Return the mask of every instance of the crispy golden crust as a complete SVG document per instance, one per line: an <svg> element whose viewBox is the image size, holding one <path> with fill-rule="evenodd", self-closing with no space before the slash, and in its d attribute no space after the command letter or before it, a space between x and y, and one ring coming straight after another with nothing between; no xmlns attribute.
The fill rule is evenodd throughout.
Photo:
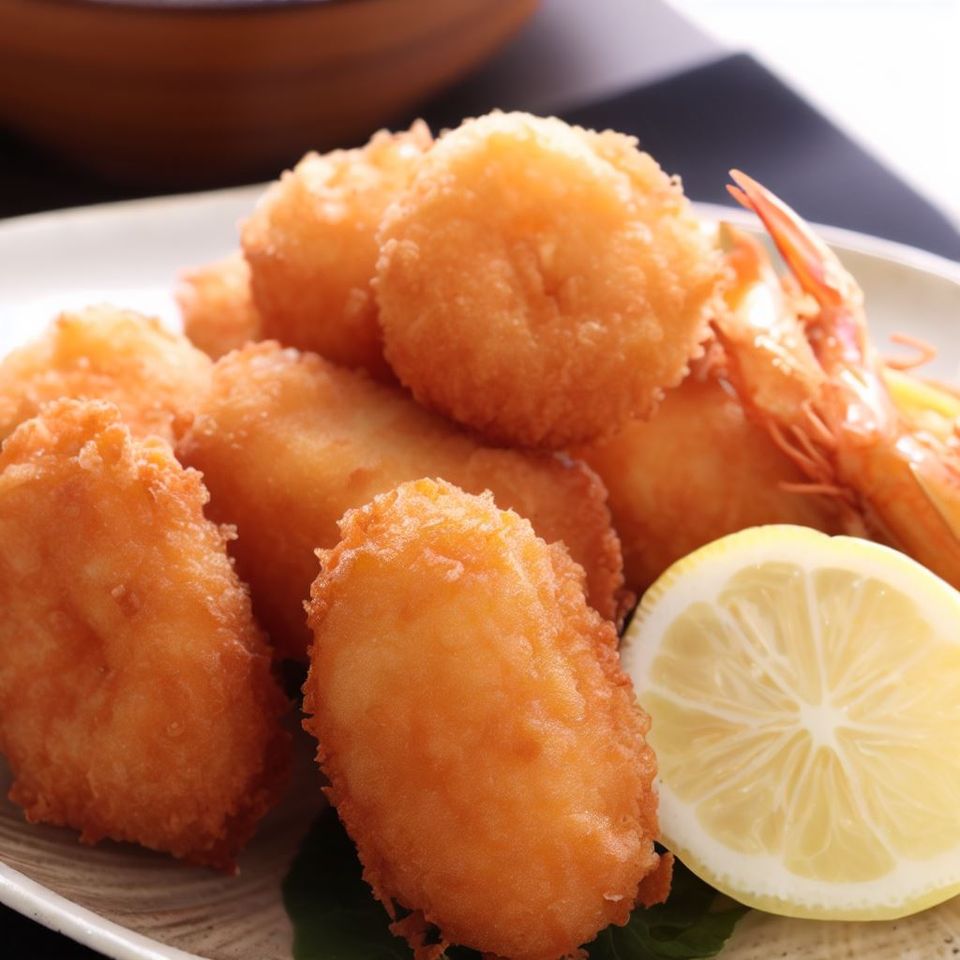
<svg viewBox="0 0 960 960"><path fill-rule="evenodd" d="M420 120L404 133L392 134L380 130L364 148L323 154L309 154L269 189L242 230L242 248L251 268L253 297L262 317L263 336L277 339L285 345L311 350L348 367L363 367L380 380L393 379L382 355L382 344L371 287L378 251L375 235L384 210L406 186L432 141L428 128Z"/></svg>
<svg viewBox="0 0 960 960"><path fill-rule="evenodd" d="M396 389L374 384L362 374L339 368L317 357L263 342L222 358L215 366L211 391L201 403L195 422L177 449L185 462L201 470L212 495L210 511L215 520L237 524L240 538L231 545L242 577L250 584L258 616L283 654L303 659L309 636L301 607L317 569L314 548L332 546L338 539L337 522L344 512L405 481L425 476L441 476L476 494L491 488L499 504L525 514L545 540L564 540L574 558L586 569L589 600L605 617L615 618L623 595L619 544L612 530L603 485L582 463L563 458L482 447L447 422L423 410Z"/></svg>
<svg viewBox="0 0 960 960"><path fill-rule="evenodd" d="M108 306L96 306L74 313L63 313L40 338L11 352L0 361L0 441L11 433L18 424L35 415L44 403L65 397L107 399L116 404L132 433L137 436L158 435L172 443L190 412L198 392L206 387L211 365L210 360L183 337L166 329L158 320Z"/></svg>
<svg viewBox="0 0 960 960"><path fill-rule="evenodd" d="M472 496L442 481L409 482L344 516L341 541L332 551L320 551L321 572L312 588L308 616L315 636L305 693L306 727L319 741L318 758L331 783L328 793L356 844L369 882L382 902L421 912L446 941L515 960L556 960L569 955L610 923L625 923L644 877L656 869L655 757L644 741L649 722L636 705L630 683L619 667L614 626L586 606L578 570L561 546L543 543L524 519L496 508L490 495Z"/></svg>
<svg viewBox="0 0 960 960"><path fill-rule="evenodd" d="M261 337L261 320L252 299L249 267L239 251L223 259L184 273L175 292L183 321L185 335L199 349L214 359Z"/></svg>
<svg viewBox="0 0 960 960"><path fill-rule="evenodd" d="M206 492L197 473L180 467L167 444L157 438L133 440L111 403L58 401L10 435L0 455L0 747L16 777L10 798L23 807L29 820L76 827L90 844L104 837L132 841L194 862L228 869L265 811L275 802L286 778L288 738L279 725L286 703L272 675L270 652L251 615L249 600L227 557L224 533L202 516Z"/></svg>
<svg viewBox="0 0 960 960"><path fill-rule="evenodd" d="M769 523L793 523L829 531L833 522L830 505L825 499L783 490L780 483L804 480L796 465L777 448L766 432L748 419L738 399L714 378L688 378L680 387L668 392L656 415L648 422L632 421L611 438L576 450L601 476L609 490L611 511L623 546L625 574L630 590L640 593L672 563L710 541L744 528Z"/></svg>
<svg viewBox="0 0 960 960"><path fill-rule="evenodd" d="M678 384L705 333L705 306L719 278L718 264L679 186L630 137L571 128L559 120L495 113L467 123L440 138L422 163L412 186L384 216L376 285L387 360L420 401L480 431L494 442L559 449L610 433L629 417L650 414L663 388Z"/></svg>

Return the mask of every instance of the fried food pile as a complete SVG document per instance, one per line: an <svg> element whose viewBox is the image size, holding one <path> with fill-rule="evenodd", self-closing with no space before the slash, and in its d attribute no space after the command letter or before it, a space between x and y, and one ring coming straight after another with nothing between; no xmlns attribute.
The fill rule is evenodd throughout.
<svg viewBox="0 0 960 960"><path fill-rule="evenodd" d="M105 837L131 841L199 863L229 869L263 813L273 805L285 785L289 738L279 723L287 704L273 676L270 647L252 617L248 593L238 579L225 550L226 533L202 515L207 496L198 472L184 469L161 437L134 438L114 403L94 400L54 400L5 440L0 460L0 747L15 776L10 798L24 807L28 820L73 826L87 843Z"/></svg>
<svg viewBox="0 0 960 960"><path fill-rule="evenodd" d="M391 208L381 224L376 286L387 360L418 401L449 416L496 443L557 449L612 433L630 418L651 413L663 390L680 382L706 333L706 303L714 291L719 263L679 187L631 138L608 131L599 135L552 119L493 113L447 134L428 153L410 187Z"/></svg>
<svg viewBox="0 0 960 960"><path fill-rule="evenodd" d="M231 544L241 577L250 584L256 613L283 655L304 661L310 640L302 606L317 572L316 549L334 547L339 539L337 523L348 509L358 507L407 480L440 476L475 494L491 489L500 506L517 510L550 542L563 542L584 573L588 599L603 616L612 620L622 613L625 599L619 542L611 526L603 484L585 464L550 454L488 447L417 404L394 386L380 385L358 371L337 366L319 356L265 340L229 354L214 366L209 388L198 405L193 423L177 446L182 462L201 471L212 496L209 513L217 522L235 524L239 537Z"/></svg>
<svg viewBox="0 0 960 960"><path fill-rule="evenodd" d="M305 350L312 350L343 366L365 369L376 378L389 381L394 378L383 358L382 340L372 282L379 248L376 235L385 210L409 184L433 139L422 120L403 133L379 132L361 149L307 155L268 190L242 229L242 249L250 269L252 292L261 320L262 335Z"/></svg>
<svg viewBox="0 0 960 960"><path fill-rule="evenodd" d="M141 437L156 435L173 443L188 420L210 373L211 361L185 339L164 328L158 320L105 306L94 306L80 312L62 314L44 336L9 353L0 362L0 442L22 422L37 414L45 403L65 397L91 397L115 402L132 434Z"/></svg>
<svg viewBox="0 0 960 960"><path fill-rule="evenodd" d="M800 523L833 532L869 515L869 494L837 493L822 468L830 457L794 423L772 423L788 348L772 363L744 306L769 293L771 329L791 328L784 344L804 344L798 304L741 239L726 251L696 217L680 186L629 138L523 114L492 113L433 139L422 123L400 134L379 133L363 148L307 157L269 188L241 230L240 251L184 274L177 291L187 337L125 310L103 306L63 317L0 365L0 748L16 776L11 795L31 820L73 826L87 843L111 836L229 870L262 815L281 798L290 762L283 718L297 715L275 679L283 659L308 664L303 725L317 739L318 779L356 843L369 885L421 960L455 944L514 960L560 960L669 891L671 856L657 854L656 760L645 740L648 723L618 662L617 631L636 596L674 560L710 540L758 522Z"/></svg>
<svg viewBox="0 0 960 960"><path fill-rule="evenodd" d="M644 738L649 722L635 704L630 682L619 668L616 629L585 603L581 571L561 545L544 543L525 519L496 507L492 494L470 495L446 482L422 480L405 483L344 516L337 546L320 554L321 571L310 590L309 621L315 637L305 693L306 726L319 740L319 760L330 781L328 794L358 847L366 878L383 904L413 909L438 930L442 943L465 943L502 957L535 960L568 956L611 923L625 923L645 879L662 869L651 838L656 834L655 759ZM398 929L417 931L420 920L407 917Z"/></svg>

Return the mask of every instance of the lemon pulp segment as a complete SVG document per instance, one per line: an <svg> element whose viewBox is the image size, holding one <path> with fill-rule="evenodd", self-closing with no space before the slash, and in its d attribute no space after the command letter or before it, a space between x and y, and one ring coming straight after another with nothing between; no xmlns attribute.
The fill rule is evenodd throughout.
<svg viewBox="0 0 960 960"><path fill-rule="evenodd" d="M957 592L908 558L883 546L794 527L773 526L753 529L715 542L673 566L648 593L625 639L622 656L653 723L650 736L660 767L661 820L665 841L687 864L732 897L786 915L854 919L904 915L960 892L960 603Z"/></svg>

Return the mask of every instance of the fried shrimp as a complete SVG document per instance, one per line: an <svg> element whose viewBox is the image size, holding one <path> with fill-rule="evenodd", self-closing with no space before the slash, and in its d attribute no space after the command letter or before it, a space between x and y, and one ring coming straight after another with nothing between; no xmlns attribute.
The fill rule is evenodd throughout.
<svg viewBox="0 0 960 960"><path fill-rule="evenodd" d="M612 433L630 417L649 415L663 390L680 382L706 331L705 307L719 277L717 260L676 179L669 178L649 155L637 151L634 138L571 127L559 120L495 112L443 135L424 159L410 188L384 216L376 285L387 360L418 400L481 432L493 442L560 449Z"/></svg>
<svg viewBox="0 0 960 960"><path fill-rule="evenodd" d="M263 814L277 799L286 777L288 738L279 721L287 706L271 672L271 654L251 615L249 599L227 556L224 533L201 514L206 495L199 474L178 465L168 444L158 438L132 439L113 405L102 401L55 401L9 436L0 455L0 747L15 777L9 798L23 807L28 820L72 827L90 844L104 838L135 842L198 863L227 869Z"/></svg>
<svg viewBox="0 0 960 960"><path fill-rule="evenodd" d="M405 188L432 141L428 128L421 120L404 133L378 132L364 148L308 155L270 187L241 231L243 250L251 269L253 296L262 319L264 337L274 338L286 345L311 350L345 366L365 368L378 379L392 379L382 355L381 339L371 285L378 253L375 235L385 208Z"/></svg>
<svg viewBox="0 0 960 960"><path fill-rule="evenodd" d="M804 480L799 468L775 444L766 430L751 421L735 394L714 377L690 378L668 393L655 416L648 421L631 421L612 437L574 451L599 473L608 489L614 523L622 542L626 583L631 590L641 594L670 564L710 541L751 526L773 523L801 524L830 532L836 528L836 512L825 498L807 495L782 487Z"/></svg>
<svg viewBox="0 0 960 960"><path fill-rule="evenodd" d="M321 572L312 586L308 617L315 636L305 691L306 728L318 739L318 759L331 782L328 794L358 848L366 880L393 916L398 908L415 912L394 928L408 935L433 924L442 942L429 947L411 936L418 957L432 957L448 942L514 960L552 960L571 956L608 924L624 924L635 902L653 888L662 895L669 862L656 854L655 757L645 741L648 721L635 702L631 684L620 669L615 628L586 605L580 572L560 545L547 546L515 512L497 510L490 495L472 496L442 481L409 482L343 517L340 544L320 554Z"/></svg>
<svg viewBox="0 0 960 960"><path fill-rule="evenodd" d="M158 320L108 306L97 306L74 313L63 313L38 339L15 350L0 361L0 441L20 423L36 414L45 402L66 397L104 399L115 402L132 433L137 436L155 434L173 443L199 392L206 387L211 365L209 358L192 346L184 337L166 329Z"/></svg>
<svg viewBox="0 0 960 960"><path fill-rule="evenodd" d="M728 232L732 245L727 257L737 281L726 292L732 308L718 316L717 334L730 359L731 382L752 418L764 427L804 474L803 489L830 497L841 513L845 533L870 537L906 553L960 590L960 452L954 430L945 437L900 407L887 382L885 368L870 340L863 292L834 253L789 206L756 181L741 172L731 170L733 197L760 217L790 271L789 291L802 291L810 300L802 318L782 289L767 280L772 270L759 243L734 229Z"/></svg>
<svg viewBox="0 0 960 960"><path fill-rule="evenodd" d="M563 541L585 571L589 600L604 617L616 618L623 598L620 546L611 527L604 486L590 469L567 458L487 448L423 409L395 388L374 384L363 374L337 367L318 357L264 342L226 356L215 365L211 388L177 450L185 462L201 470L212 495L210 511L216 521L238 524L239 539L231 544L241 576L251 585L256 613L283 654L303 658L308 638L302 605L316 572L315 548L337 543L337 522L347 508L356 507L402 482L426 476L441 476L476 494L490 488L500 507L512 508L528 518L544 540Z"/></svg>
<svg viewBox="0 0 960 960"><path fill-rule="evenodd" d="M175 292L183 321L184 333L195 346L214 359L249 342L260 339L261 320L252 300L249 268L241 253L237 252L219 261L184 273Z"/></svg>

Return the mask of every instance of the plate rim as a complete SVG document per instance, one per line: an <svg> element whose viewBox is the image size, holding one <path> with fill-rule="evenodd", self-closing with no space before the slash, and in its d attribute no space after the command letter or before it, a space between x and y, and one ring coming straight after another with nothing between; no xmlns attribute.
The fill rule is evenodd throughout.
<svg viewBox="0 0 960 960"><path fill-rule="evenodd" d="M115 960L205 960L199 956L165 944L113 921L41 884L0 860L0 903L25 917Z"/></svg>
<svg viewBox="0 0 960 960"><path fill-rule="evenodd" d="M40 230L65 223L81 228L87 221L96 221L140 213L149 214L164 210L250 199L252 207L273 181L204 191L155 196L56 209L0 219L0 233ZM831 246L884 259L960 284L960 262L921 248L853 230L814 222L810 226ZM709 220L716 221L726 220L740 225L758 227L755 215L738 207L703 201L691 201L695 210Z"/></svg>

